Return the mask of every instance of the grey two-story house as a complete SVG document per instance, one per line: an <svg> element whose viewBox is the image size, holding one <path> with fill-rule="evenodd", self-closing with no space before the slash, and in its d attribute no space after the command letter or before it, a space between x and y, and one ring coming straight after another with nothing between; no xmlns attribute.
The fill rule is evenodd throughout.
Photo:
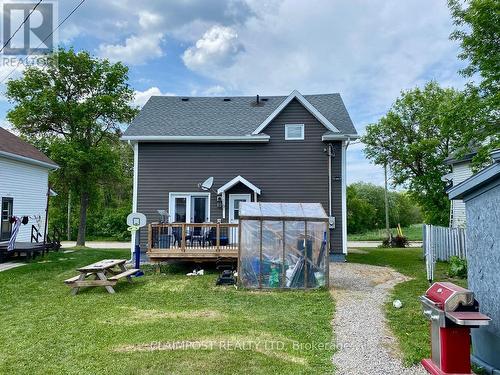
<svg viewBox="0 0 500 375"><path fill-rule="evenodd" d="M158 249L152 258L177 257L203 258L215 248L225 256L232 256L236 248L231 246L237 239L238 205L246 201L281 202L320 202L331 219L330 253L341 259L347 252L346 231L346 150L350 142L358 136L340 95L336 94L301 95L297 90L286 96L194 97L152 96L121 138L134 147L134 171L133 212L143 212L152 226L141 229L141 243L149 252ZM199 186L208 179L212 184ZM156 224L161 221L169 223Z"/></svg>

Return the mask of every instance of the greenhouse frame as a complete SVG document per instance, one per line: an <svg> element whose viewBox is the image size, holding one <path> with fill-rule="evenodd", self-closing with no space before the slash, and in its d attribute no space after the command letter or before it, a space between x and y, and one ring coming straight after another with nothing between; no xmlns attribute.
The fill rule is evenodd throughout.
<svg viewBox="0 0 500 375"><path fill-rule="evenodd" d="M245 288L270 289L308 289L329 286L329 259L328 248L329 240L328 217L320 203L282 203L260 202L244 202L240 204L239 219L238 285Z"/></svg>

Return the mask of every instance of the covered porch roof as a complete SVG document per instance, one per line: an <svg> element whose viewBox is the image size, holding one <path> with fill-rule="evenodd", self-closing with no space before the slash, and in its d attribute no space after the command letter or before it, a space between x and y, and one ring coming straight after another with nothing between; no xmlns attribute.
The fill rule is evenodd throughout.
<svg viewBox="0 0 500 375"><path fill-rule="evenodd" d="M241 183L246 186L250 189L255 193L259 195L261 194L261 189L260 189L256 186L247 180L243 177L239 175L238 175L228 182L222 186L217 190L217 194L222 194L234 186L239 183Z"/></svg>

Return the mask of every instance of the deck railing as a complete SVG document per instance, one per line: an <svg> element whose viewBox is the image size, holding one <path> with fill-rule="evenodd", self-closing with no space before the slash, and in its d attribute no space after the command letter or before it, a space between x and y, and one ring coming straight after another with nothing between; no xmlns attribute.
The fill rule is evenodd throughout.
<svg viewBox="0 0 500 375"><path fill-rule="evenodd" d="M220 223L169 223L167 224L150 224L148 228L148 251L174 251L187 252L192 251L201 252L206 251L210 252L227 251L237 251L238 247L238 224Z"/></svg>

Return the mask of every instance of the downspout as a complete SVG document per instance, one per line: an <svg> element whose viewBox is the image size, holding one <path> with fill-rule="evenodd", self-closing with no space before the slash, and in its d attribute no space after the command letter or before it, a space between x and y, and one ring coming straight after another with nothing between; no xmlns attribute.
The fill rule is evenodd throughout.
<svg viewBox="0 0 500 375"><path fill-rule="evenodd" d="M347 197L346 198L347 193L346 188L347 188L346 173L346 163L347 149L350 144L350 137L347 138L343 145L342 156L342 209L343 213L342 220L342 225L343 247L343 253L346 257L347 253L347 201L346 203Z"/></svg>
<svg viewBox="0 0 500 375"><path fill-rule="evenodd" d="M134 154L133 175L133 190L132 211L133 213L137 212L138 185L138 142L132 143L129 139L128 144L133 147ZM130 259L127 261L133 264L134 260L135 244L136 236L136 232L131 232L131 250Z"/></svg>
<svg viewBox="0 0 500 375"><path fill-rule="evenodd" d="M329 221L332 216L332 158L334 155L333 150L333 146L331 143L327 143L328 166L328 211ZM329 229L328 227L329 234L328 253L330 257L333 252L332 241L334 228L331 228L329 223Z"/></svg>
<svg viewBox="0 0 500 375"><path fill-rule="evenodd" d="M344 257L347 253L347 216L346 193L346 151L351 142L350 137L346 137L348 138L342 142L341 163L341 190L342 212L342 254ZM331 218L333 214L332 193L332 158L335 156L332 144L328 144L327 155L328 153L328 175L329 179L328 186L329 197L328 202L328 214ZM333 238L333 229L330 229L330 238ZM331 242L329 245L331 251L332 248Z"/></svg>
<svg viewBox="0 0 500 375"><path fill-rule="evenodd" d="M328 186L329 196L329 217L333 216L332 215L332 183L331 162L332 154L331 149L332 151L332 146L329 142L328 147L328 170L329 182Z"/></svg>

